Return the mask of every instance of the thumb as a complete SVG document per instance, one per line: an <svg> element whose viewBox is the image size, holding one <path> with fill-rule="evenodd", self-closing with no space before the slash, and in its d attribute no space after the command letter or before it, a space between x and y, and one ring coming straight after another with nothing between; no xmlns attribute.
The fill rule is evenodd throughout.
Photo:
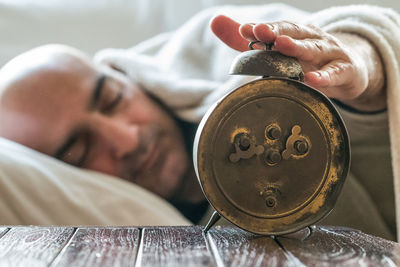
<svg viewBox="0 0 400 267"><path fill-rule="evenodd" d="M305 74L305 83L317 89L325 94L329 97L340 99L346 99L353 98L355 93L358 93L351 86L357 76L354 72L351 64L347 62L343 62L342 60L337 60L329 63L324 66L319 70L309 72Z"/></svg>

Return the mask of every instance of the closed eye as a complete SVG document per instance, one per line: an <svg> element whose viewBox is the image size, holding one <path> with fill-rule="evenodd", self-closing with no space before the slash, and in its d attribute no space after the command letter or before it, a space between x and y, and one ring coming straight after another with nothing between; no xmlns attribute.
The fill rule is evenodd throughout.
<svg viewBox="0 0 400 267"><path fill-rule="evenodd" d="M93 91L89 104L89 110L96 110L106 114L112 113L112 111L116 108L123 98L124 93L123 90L123 85L111 77L103 74L99 76L95 85L92 91Z"/></svg>
<svg viewBox="0 0 400 267"><path fill-rule="evenodd" d="M81 132L81 133L77 132L67 139L67 141L57 150L55 154L55 158L59 159L67 163L78 167L82 167L85 162L89 152L90 142L90 137L88 133Z"/></svg>
<svg viewBox="0 0 400 267"><path fill-rule="evenodd" d="M123 96L123 92L121 90L114 99L109 103L102 107L100 111L107 114L112 112L115 107L121 102Z"/></svg>

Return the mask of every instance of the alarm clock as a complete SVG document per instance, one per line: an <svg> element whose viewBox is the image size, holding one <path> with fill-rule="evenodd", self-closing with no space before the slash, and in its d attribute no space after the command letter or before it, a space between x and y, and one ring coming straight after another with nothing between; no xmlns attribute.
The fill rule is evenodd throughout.
<svg viewBox="0 0 400 267"><path fill-rule="evenodd" d="M341 190L349 169L350 159L350 150L349 139L344 122L330 99L317 90L303 83L304 77L301 66L297 60L275 51L268 44L266 50L254 50L252 41L249 50L238 55L232 65L230 74L262 76L233 90L218 101L207 111L198 128L195 139L193 153L195 171L205 196L215 211L207 226L206 231L222 216L228 221L249 232L266 235L280 235L294 232L311 225L322 219L332 210Z"/></svg>

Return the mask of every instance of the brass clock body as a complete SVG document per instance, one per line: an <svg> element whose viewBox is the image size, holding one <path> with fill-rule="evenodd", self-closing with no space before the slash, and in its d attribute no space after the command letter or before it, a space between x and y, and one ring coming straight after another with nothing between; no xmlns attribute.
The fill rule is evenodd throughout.
<svg viewBox="0 0 400 267"><path fill-rule="evenodd" d="M272 77L255 80L236 89L215 104L204 117L197 132L194 147L194 162L196 173L203 191L209 202L220 215L239 227L253 233L273 235L290 233L317 222L331 211L339 195L349 168L350 158L349 140L345 126L339 114L329 99L319 92L299 81L283 77Z"/></svg>

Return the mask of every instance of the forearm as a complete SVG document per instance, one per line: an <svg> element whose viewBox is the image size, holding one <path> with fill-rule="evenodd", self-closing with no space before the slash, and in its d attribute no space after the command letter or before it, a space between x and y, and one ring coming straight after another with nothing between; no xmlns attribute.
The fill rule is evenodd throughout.
<svg viewBox="0 0 400 267"><path fill-rule="evenodd" d="M348 100L338 99L343 103L357 110L362 111L369 112L382 110L386 108L385 73L381 58L374 45L364 38L356 34L344 33L332 33L337 38L349 49L356 55L355 60L356 60L355 64L360 64L362 68L366 68L366 73L368 76L368 83L364 92L353 99ZM359 86L365 86L364 84Z"/></svg>

